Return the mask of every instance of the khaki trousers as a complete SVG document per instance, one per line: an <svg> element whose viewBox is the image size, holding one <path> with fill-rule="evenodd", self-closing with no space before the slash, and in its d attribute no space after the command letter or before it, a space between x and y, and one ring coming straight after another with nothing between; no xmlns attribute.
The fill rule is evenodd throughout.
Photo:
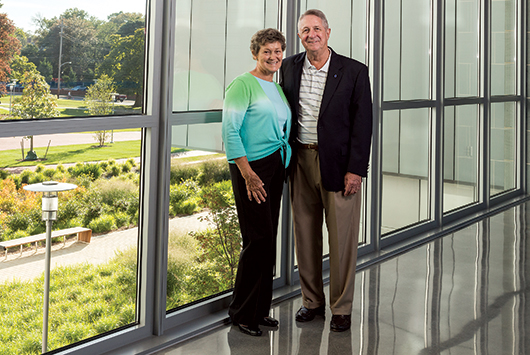
<svg viewBox="0 0 530 355"><path fill-rule="evenodd" d="M362 196L361 192L347 197L343 196L342 192L331 192L324 189L321 180L318 151L310 149L298 149L297 160L291 175L291 197L293 214L296 252L302 292L303 304L306 308L313 309L325 304L322 273L323 239L322 232L324 213L329 236L330 284L330 307L333 315L347 315L351 314L353 300L357 255L360 215Z"/></svg>

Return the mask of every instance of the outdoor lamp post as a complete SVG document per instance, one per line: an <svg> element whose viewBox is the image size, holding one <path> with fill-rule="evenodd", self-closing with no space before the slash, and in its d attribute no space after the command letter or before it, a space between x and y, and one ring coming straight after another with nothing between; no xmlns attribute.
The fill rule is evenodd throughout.
<svg viewBox="0 0 530 355"><path fill-rule="evenodd" d="M56 220L58 205L58 192L75 189L77 186L73 184L65 183L61 183L53 181L49 181L30 185L22 187L26 190L36 192L43 192L42 205L42 220L46 222L46 238L45 261L45 275L44 290L43 313L43 330L42 351L43 353L47 352L48 328L49 299L50 277L51 251L52 222Z"/></svg>
<svg viewBox="0 0 530 355"><path fill-rule="evenodd" d="M13 82L9 84L11 94L10 95L10 115L12 112L12 99L14 87L16 86L16 83L17 79L13 79L12 81Z"/></svg>
<svg viewBox="0 0 530 355"><path fill-rule="evenodd" d="M66 63L59 64L58 77L58 88L57 97L58 99L60 95L61 85L61 71L62 66L66 65L67 64L72 64L72 62L64 62Z"/></svg>

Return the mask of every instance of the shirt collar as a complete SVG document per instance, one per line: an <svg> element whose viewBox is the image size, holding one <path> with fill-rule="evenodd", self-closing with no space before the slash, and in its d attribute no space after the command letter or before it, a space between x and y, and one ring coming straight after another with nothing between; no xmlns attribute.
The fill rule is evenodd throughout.
<svg viewBox="0 0 530 355"><path fill-rule="evenodd" d="M332 53L331 49L328 48L329 52L329 55L327 60L323 67L320 69L318 70L321 71L322 71L326 73L328 72L331 58ZM311 68L312 69L316 70L316 69L310 62L306 54L304 62L304 69L307 70Z"/></svg>

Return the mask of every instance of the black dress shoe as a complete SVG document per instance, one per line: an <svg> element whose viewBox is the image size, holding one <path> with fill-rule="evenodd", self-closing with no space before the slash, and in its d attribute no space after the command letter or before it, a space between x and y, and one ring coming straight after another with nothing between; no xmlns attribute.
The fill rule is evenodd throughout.
<svg viewBox="0 0 530 355"><path fill-rule="evenodd" d="M259 326L260 325L268 327L277 327L279 324L278 320L275 319L271 317L265 317L259 322Z"/></svg>
<svg viewBox="0 0 530 355"><path fill-rule="evenodd" d="M253 336L260 336L262 335L262 331L257 326L255 327L239 324L238 325L239 329L242 333Z"/></svg>
<svg viewBox="0 0 530 355"><path fill-rule="evenodd" d="M296 313L295 317L296 321L301 322L305 322L310 321L314 319L316 315L324 316L325 314L325 305L320 306L314 309L309 309L304 306L301 306L299 310Z"/></svg>
<svg viewBox="0 0 530 355"><path fill-rule="evenodd" d="M333 315L330 323L330 327L332 331L338 332L342 332L347 330L350 329L351 325L351 315Z"/></svg>

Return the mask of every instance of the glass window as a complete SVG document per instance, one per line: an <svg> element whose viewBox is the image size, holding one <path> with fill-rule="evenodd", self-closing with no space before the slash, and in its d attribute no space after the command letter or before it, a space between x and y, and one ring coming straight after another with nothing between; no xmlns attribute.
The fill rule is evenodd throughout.
<svg viewBox="0 0 530 355"><path fill-rule="evenodd" d="M57 219L52 222L51 266L47 349L51 351L100 334L137 322L137 277L140 168L141 132L137 130L85 132L0 138L0 214L0 240L7 249L0 264L0 311L4 316L0 325L0 340L2 352L12 354L40 354L43 330L43 304L44 284L43 280L46 224L42 221L41 204L42 194L25 191L22 186L51 180L75 184L77 189L58 193ZM36 159L20 160L27 155L32 144ZM103 142L105 134L108 140Z"/></svg>
<svg viewBox="0 0 530 355"><path fill-rule="evenodd" d="M233 0L227 1L193 0L178 0L177 3L174 74L173 83L173 112L222 109L222 103L226 86L237 76L254 68L255 64L249 49L251 36L259 30L268 27L278 28L278 22L277 11L272 11L278 8L278 1L268 0Z"/></svg>
<svg viewBox="0 0 530 355"><path fill-rule="evenodd" d="M361 1L343 0L332 2L320 0L308 0L302 2L302 13L309 9L318 9L324 12L329 22L329 26L332 30L329 42L330 47L338 53L355 59L366 64L367 40L367 22L368 18L367 11L367 1ZM300 51L305 50L300 43Z"/></svg>
<svg viewBox="0 0 530 355"><path fill-rule="evenodd" d="M516 94L516 87L517 83L516 76L516 65L517 45L516 25L517 21L516 6L516 0L499 0L491 2L491 83L491 95L511 95Z"/></svg>
<svg viewBox="0 0 530 355"><path fill-rule="evenodd" d="M491 106L491 123L490 142L491 146L490 153L491 157L490 184L490 195L492 196L504 191L512 189L516 187L515 173L516 171L516 151L515 128L516 106L515 102L509 102L505 103L493 103Z"/></svg>
<svg viewBox="0 0 530 355"><path fill-rule="evenodd" d="M477 177L479 159L478 152L478 105L468 105L466 106L453 106L445 108L444 127L444 164L443 179L444 183L443 188L443 210L446 212L478 201L478 175Z"/></svg>
<svg viewBox="0 0 530 355"><path fill-rule="evenodd" d="M478 73L479 65L479 31L480 27L479 14L479 3L475 0L446 0L446 7L445 48L446 53L445 72L446 75L445 92L446 97L456 97L477 96L479 85Z"/></svg>
<svg viewBox="0 0 530 355"><path fill-rule="evenodd" d="M10 69L0 73L0 91L9 97L9 105L3 105L0 109L0 119L6 120L138 114L143 114L143 88L146 0L106 2L97 0L70 7L62 1L52 0L41 6L30 0L20 0L3 4L2 11L6 13L5 23L13 22L2 29L13 35L13 40L3 43L2 53L6 53L5 60ZM38 97L38 103L31 97Z"/></svg>
<svg viewBox="0 0 530 355"><path fill-rule="evenodd" d="M382 222L381 229L383 234L430 218L430 212L428 204L429 192L430 134L430 109L410 109L412 110L390 111L384 112L383 119L382 146Z"/></svg>
<svg viewBox="0 0 530 355"><path fill-rule="evenodd" d="M431 2L423 0L413 0L404 2L393 0L384 2L384 25L383 92L384 101L399 100L430 99L431 37Z"/></svg>

